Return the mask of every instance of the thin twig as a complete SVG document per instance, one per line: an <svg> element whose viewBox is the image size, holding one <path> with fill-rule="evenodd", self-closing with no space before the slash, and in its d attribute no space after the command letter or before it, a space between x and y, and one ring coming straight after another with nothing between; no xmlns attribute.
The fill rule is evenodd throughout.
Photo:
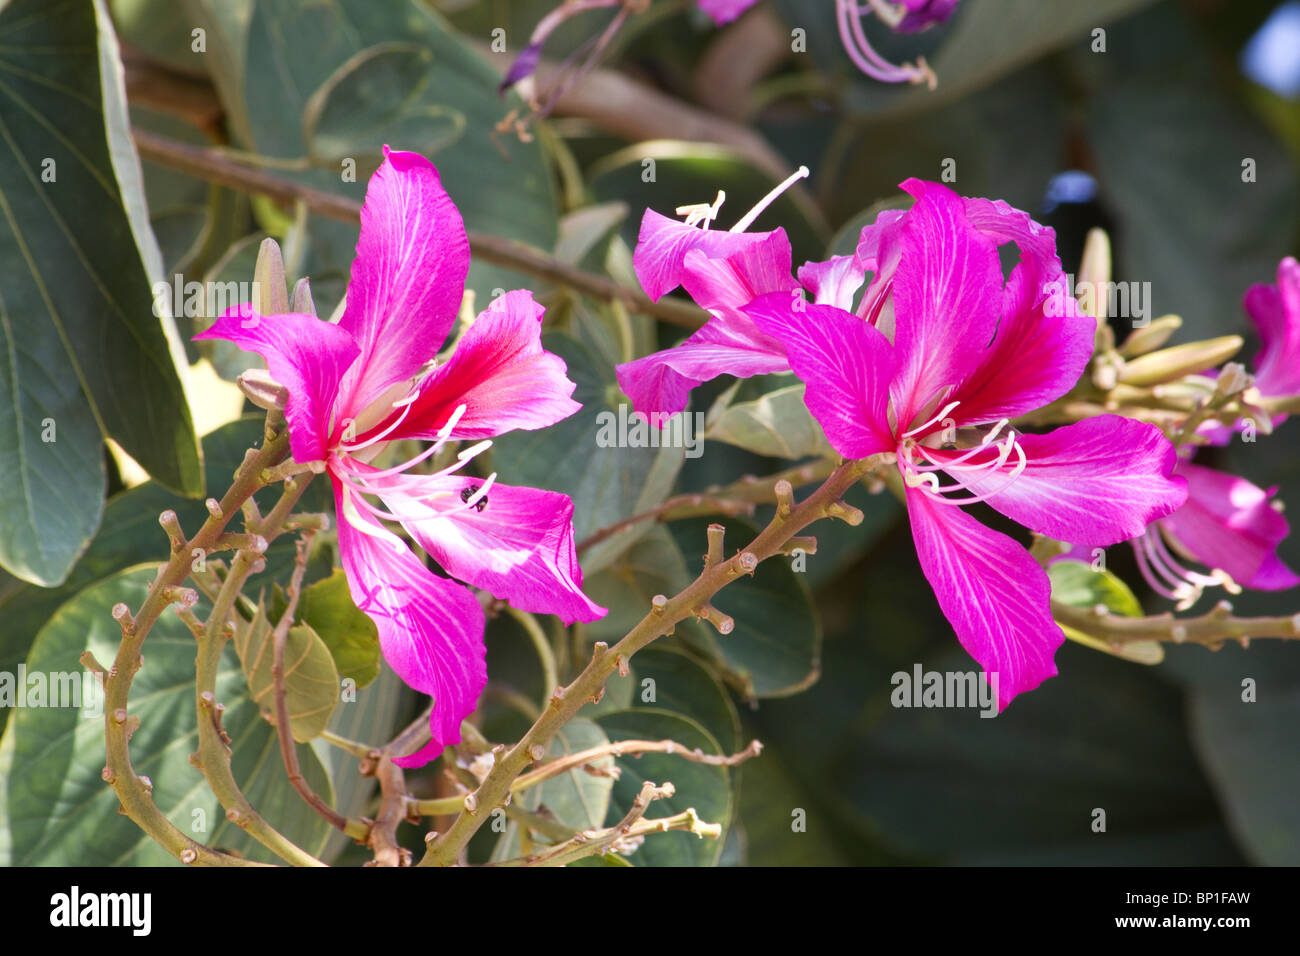
<svg viewBox="0 0 1300 956"><path fill-rule="evenodd" d="M854 525L863 521L862 513L838 500L840 496L871 470L893 462L892 454L841 464L816 491L786 514L779 511L765 529L731 559L707 566L695 581L671 599L659 594L653 600L650 612L611 649L605 642L596 642L590 662L571 684L554 692L543 714L520 740L500 757L474 793L465 799L467 808L444 834L428 838L430 847L418 865L452 865L459 859L462 850L493 809L505 802L512 783L527 766L544 757L548 740L588 702L597 699L605 683L615 671L625 671L631 656L687 618L707 616L725 633L731 621L710 606L711 597L733 580L753 573L761 561L783 552L789 540L810 523L825 517L838 517ZM783 494L789 494L789 482L781 481Z"/></svg>
<svg viewBox="0 0 1300 956"><path fill-rule="evenodd" d="M211 183L237 190L262 194L283 202L301 202L310 212L352 224L358 223L362 204L353 199L292 181L233 160L220 150L194 146L135 127L131 132L141 157ZM618 283L611 279L573 267L546 253L512 239L470 230L468 234L472 255L479 260L514 269L604 300L621 302L627 308L685 328L698 329L709 317L700 308L678 299L665 298L655 302L639 290Z"/></svg>

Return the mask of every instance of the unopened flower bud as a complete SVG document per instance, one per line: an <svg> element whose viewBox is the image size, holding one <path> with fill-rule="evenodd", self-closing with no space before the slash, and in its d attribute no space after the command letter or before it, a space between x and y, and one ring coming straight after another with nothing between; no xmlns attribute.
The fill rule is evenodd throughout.
<svg viewBox="0 0 1300 956"><path fill-rule="evenodd" d="M287 403L288 389L273 380L267 370L254 368L241 373L236 380L238 386L251 402L261 408L269 410L283 410Z"/></svg>
<svg viewBox="0 0 1300 956"><path fill-rule="evenodd" d="M1244 343L1240 336L1230 335L1171 347L1140 356L1127 363L1119 373L1119 381L1133 386L1147 386L1171 382L1190 374L1194 374L1213 368L1230 359L1241 349Z"/></svg>
<svg viewBox="0 0 1300 956"><path fill-rule="evenodd" d="M1119 352L1128 359L1151 352L1163 346L1177 329L1182 326L1182 319L1176 315L1166 315L1151 321L1149 325L1135 330L1127 337Z"/></svg>
<svg viewBox="0 0 1300 956"><path fill-rule="evenodd" d="M274 239L268 237L261 243L254 272L254 296L252 304L255 311L261 315L275 315L289 312L289 306L287 282L283 259L279 245Z"/></svg>

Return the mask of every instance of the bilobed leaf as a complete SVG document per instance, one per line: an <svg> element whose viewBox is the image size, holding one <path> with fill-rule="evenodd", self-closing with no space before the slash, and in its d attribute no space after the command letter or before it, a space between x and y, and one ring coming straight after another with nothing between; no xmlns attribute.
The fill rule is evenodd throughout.
<svg viewBox="0 0 1300 956"><path fill-rule="evenodd" d="M202 502L178 497L151 481L113 496L107 506L98 533L63 585L57 588L18 587L0 597L0 671L13 672L25 658L40 629L63 603L91 585L135 564L167 559L168 543L158 523L158 515L167 508L175 511L183 529L192 535L209 515ZM263 419L250 416L224 426L203 437L207 482L218 494L228 483L247 450L262 441ZM292 536L284 536L273 542L266 556L267 569L250 580L254 589L265 580L286 580L293 563L295 548ZM330 508L328 485L320 479L309 486L299 504L302 510L322 510ZM256 496L264 512L274 504L277 488L267 488ZM11 711L0 707L0 732Z"/></svg>
<svg viewBox="0 0 1300 956"><path fill-rule="evenodd" d="M352 678L358 687L364 687L374 680L379 671L381 655L377 629L371 618L357 608L348 589L346 574L337 568L331 575L305 588L299 600L297 618L314 630L331 653L340 678Z"/></svg>
<svg viewBox="0 0 1300 956"><path fill-rule="evenodd" d="M101 777L105 757L102 695L82 698L80 706L16 707L0 745L0 865L132 866L169 864L175 861L119 809L117 796ZM148 634L144 664L133 680L130 710L141 721L130 742L134 770L153 780L153 800L174 825L205 843L217 844L259 860L276 859L237 827L228 824L219 804L188 757L197 747L194 680L195 641L182 620L165 612ZM289 782L281 761L275 731L261 716L250 696L233 649L226 649L215 695L224 706L223 727L233 742L232 772L266 820L310 853L320 849L332 828L316 814L307 811ZM85 687L79 656L88 649L101 661L112 661L122 634L109 611L119 601L138 609L156 572L152 567L137 567L96 583L60 608L41 632L26 663L28 673L69 674ZM311 786L327 801L333 800L329 778L311 747L301 747L299 760ZM195 612L204 617L209 605L201 599Z"/></svg>
<svg viewBox="0 0 1300 956"><path fill-rule="evenodd" d="M633 544L612 564L584 578L584 590L593 601L610 610L604 618L587 625L587 633L594 640L617 641L649 611L651 599L657 594L672 595L686 587L691 579L680 550L667 529L651 525L643 536Z"/></svg>
<svg viewBox="0 0 1300 956"><path fill-rule="evenodd" d="M647 707L671 711L695 720L729 752L735 752L742 747L740 722L735 706L723 685L704 663L686 651L669 645L656 644L637 653L630 662L632 689L631 700L633 708Z"/></svg>
<svg viewBox="0 0 1300 956"><path fill-rule="evenodd" d="M293 735L300 743L312 740L326 727L339 698L339 677L329 650L310 625L300 624L289 628L284 653L284 674L285 694ZM273 674L274 654L273 625L260 604L253 621L239 624L234 641L252 698L273 720L275 715Z"/></svg>
<svg viewBox="0 0 1300 956"><path fill-rule="evenodd" d="M115 38L100 0L13 0L0 11L0 269L6 277L0 299L0 474L0 564L23 579L47 586L61 583L92 535L103 509L100 435L113 437L162 484L186 494L199 494L203 486L198 447L176 365L182 349L169 320L155 316L151 285L163 268L145 213L138 161L131 144Z"/></svg>

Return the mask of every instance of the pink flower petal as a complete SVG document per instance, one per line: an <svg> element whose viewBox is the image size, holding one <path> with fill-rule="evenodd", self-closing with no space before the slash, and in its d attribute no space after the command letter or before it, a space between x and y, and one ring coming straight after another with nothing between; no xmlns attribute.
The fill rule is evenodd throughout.
<svg viewBox="0 0 1300 956"><path fill-rule="evenodd" d="M1010 538L987 528L959 508L940 503L918 489L908 488L906 499L913 537L921 567L961 644L990 676L996 674L999 711L1020 693L1034 689L1044 680L1057 674L1053 656L1065 637L1050 613L1050 583L1046 573L1023 547Z"/></svg>
<svg viewBox="0 0 1300 956"><path fill-rule="evenodd" d="M351 518L342 498L346 491L335 482L340 556L354 602L376 622L384 657L406 684L435 700L430 722L433 743L418 753L396 761L401 766L419 766L436 756L444 746L460 743L460 722L474 710L487 679L484 640L484 612L471 592L459 583L434 575L398 537L370 522Z"/></svg>
<svg viewBox="0 0 1300 956"><path fill-rule="evenodd" d="M1030 529L1075 544L1103 547L1143 534L1148 524L1177 510L1187 498L1186 482L1172 475L1176 460L1173 446L1154 425L1118 416L1104 415L1058 428L1048 434L1016 436L1028 462L1020 476L1008 479L1018 457L1011 455L1003 467L988 471L951 470L948 476L976 494L994 493L987 504ZM927 456L937 463L953 460L964 452L940 449L925 449ZM991 443L988 451L965 462L965 467L994 462L996 452Z"/></svg>
<svg viewBox="0 0 1300 956"><path fill-rule="evenodd" d="M292 455L297 462L304 463L325 459L331 419L341 381L360 353L357 345L346 331L314 316L294 313L260 317L247 303L224 313L209 329L194 336L195 340L226 339L244 350L262 355L272 379L289 390L285 416L289 427Z"/></svg>
<svg viewBox="0 0 1300 956"><path fill-rule="evenodd" d="M511 291L496 298L459 340L448 362L435 370L394 437L433 438L461 403L468 407L453 431L457 439L478 439L496 436L513 429L531 430L546 427L575 413L582 405L570 399L576 384L567 378L565 361L541 347L541 320L544 311L528 291Z"/></svg>
<svg viewBox="0 0 1300 956"><path fill-rule="evenodd" d="M389 386L410 377L440 349L458 313L470 260L469 245L461 216L442 186L437 171L428 160L416 153L393 151L384 146L385 159L370 181L361 215L361 231L340 326L352 334L362 351L362 359L344 381L342 413L352 418Z"/></svg>
<svg viewBox="0 0 1300 956"><path fill-rule="evenodd" d="M759 334L740 310L759 296L779 291L790 292L799 288L799 284L792 276L792 251L784 230L780 229L757 238L740 249L721 257L711 256L699 248L689 250L684 256L681 280L683 287L700 306L737 330Z"/></svg>
<svg viewBox="0 0 1300 956"><path fill-rule="evenodd" d="M815 304L830 305L846 311L853 311L853 297L865 280L864 270L859 266L856 256L835 256L823 262L806 262L798 271L797 276L800 283L812 293Z"/></svg>
<svg viewBox="0 0 1300 956"><path fill-rule="evenodd" d="M1276 547L1289 535L1289 522L1268 503L1277 489L1265 490L1240 477L1202 466L1179 461L1176 472L1187 480L1188 498L1185 505L1160 522L1198 561L1209 567L1223 569L1240 585L1265 590L1285 589L1300 584L1300 580L1276 555Z"/></svg>
<svg viewBox="0 0 1300 956"><path fill-rule="evenodd" d="M724 374L742 377L788 371L789 367L782 344L763 333L746 317L745 321L753 329L752 333L737 331L717 319L711 321L675 347L617 366L616 374L621 389L630 399L635 410L649 416L656 412L670 415L687 408L690 391L699 384ZM650 418L653 423L662 424L662 418Z"/></svg>
<svg viewBox="0 0 1300 956"><path fill-rule="evenodd" d="M699 7L712 18L715 24L719 26L735 20L758 0L698 0Z"/></svg>
<svg viewBox="0 0 1300 956"><path fill-rule="evenodd" d="M724 257L772 234L770 233L733 233L717 229L703 229L666 217L647 209L643 217L633 261L635 271L647 296L656 301L679 285L681 281L686 253L692 249L699 248L709 257Z"/></svg>
<svg viewBox="0 0 1300 956"><path fill-rule="evenodd" d="M907 429L917 416L933 410L951 387L959 387L980 365L994 338L1000 313L1003 281L995 243L967 223L963 201L954 192L936 183L922 183L917 201L904 220L899 233L902 252L893 281L893 298L896 329L893 341L898 354L899 372L891 387L900 429ZM969 421L960 407L953 418Z"/></svg>
<svg viewBox="0 0 1300 956"><path fill-rule="evenodd" d="M524 611L557 615L566 623L598 620L608 612L582 593L582 572L576 557L572 520L573 504L567 495L531 488L492 484L480 507L462 508L464 500L480 489L484 481L458 476L438 478L404 476L379 482L382 498L416 541L451 575L478 587Z"/></svg>
<svg viewBox="0 0 1300 956"><path fill-rule="evenodd" d="M858 459L898 448L887 418L888 388L895 369L895 353L883 335L868 323L832 306L804 304L802 310L793 309L789 294L775 293L758 299L744 310L763 331L783 341L791 368L806 385L805 402L811 414L821 425L830 444L847 459Z"/></svg>
<svg viewBox="0 0 1300 956"><path fill-rule="evenodd" d="M1077 382L1093 354L1096 320L1079 312L1074 298L1062 292L1054 297L1044 297L1041 291L1046 281L1038 261L1023 253L1003 292L1002 314L992 344L980 357L979 362L954 396L963 402L953 415L960 422L986 422L1015 417L1042 407L1067 393Z"/></svg>
<svg viewBox="0 0 1300 956"><path fill-rule="evenodd" d="M760 330L742 309L759 296L781 290L791 299L800 286L791 276L791 248L783 230L754 236L741 248L722 257L711 257L700 247L685 252L679 279L698 304L710 311L714 318L678 346L617 367L618 382L636 410L648 415L657 412L673 414L686 408L692 388L725 373L741 377L789 370L781 343Z"/></svg>
<svg viewBox="0 0 1300 956"><path fill-rule="evenodd" d="M1262 347L1254 362L1257 387L1265 397L1279 397L1300 393L1300 265L1295 258L1287 257L1279 263L1277 285L1257 284L1249 288L1244 297L1244 308L1260 335Z"/></svg>
<svg viewBox="0 0 1300 956"><path fill-rule="evenodd" d="M943 23L950 17L960 0L899 0L908 11L895 29L901 33L910 33L924 30L934 25Z"/></svg>

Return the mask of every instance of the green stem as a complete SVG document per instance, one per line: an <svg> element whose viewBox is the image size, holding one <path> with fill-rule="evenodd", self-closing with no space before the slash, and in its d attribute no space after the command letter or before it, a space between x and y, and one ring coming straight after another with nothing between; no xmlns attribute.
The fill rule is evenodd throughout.
<svg viewBox="0 0 1300 956"><path fill-rule="evenodd" d="M196 663L196 707L198 716L199 746L194 759L230 820L268 849L289 863L298 866L324 866L323 862L293 843L261 817L242 792L233 774L229 739L220 726L222 706L216 699L216 684L225 643L233 631L232 615L245 583L263 557L264 551L246 549L237 552L213 604L206 628L199 638L199 651ZM306 482L288 483L272 515L279 512L282 520L301 495ZM278 534L280 524L269 517L260 523L255 533L265 545Z"/></svg>
<svg viewBox="0 0 1300 956"><path fill-rule="evenodd" d="M106 765L102 774L120 799L122 811L170 853L186 864L248 866L260 864L209 848L197 842L173 825L155 804L150 794L153 784L136 773L130 759L128 707L131 683L142 662L141 651L148 633L165 608L177 600L177 590L190 574L192 555L189 549L173 550L171 559L161 568L139 611L133 617L125 604L114 607L114 614L121 626L123 636L111 668L104 674ZM250 451L217 509L187 545L210 551L229 521L260 486L259 476L262 469L280 462L288 455L289 437L281 418L268 417L264 444L258 451Z"/></svg>

